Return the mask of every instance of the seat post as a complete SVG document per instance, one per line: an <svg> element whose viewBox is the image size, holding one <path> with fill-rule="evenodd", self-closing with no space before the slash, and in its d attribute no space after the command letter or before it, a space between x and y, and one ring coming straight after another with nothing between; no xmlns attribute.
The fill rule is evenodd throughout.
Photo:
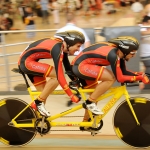
<svg viewBox="0 0 150 150"><path fill-rule="evenodd" d="M31 87L30 86L24 73L22 71L21 73L25 81L27 88Z"/></svg>

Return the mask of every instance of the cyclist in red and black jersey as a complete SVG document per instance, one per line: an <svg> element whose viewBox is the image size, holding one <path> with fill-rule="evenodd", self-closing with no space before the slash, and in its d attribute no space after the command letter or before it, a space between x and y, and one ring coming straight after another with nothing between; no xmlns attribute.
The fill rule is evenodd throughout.
<svg viewBox="0 0 150 150"><path fill-rule="evenodd" d="M27 74L29 78L34 85L38 91L42 91L41 93L35 101L35 104L38 111L43 115L47 117L51 115L50 114L45 108L44 104L46 100L50 93L54 91L56 87L57 87L59 83L61 86L65 91L71 99L74 102L78 102L79 98L74 95L73 94L68 86L68 85L64 76L63 68L62 63L64 66L66 71L70 70L70 65L68 57L68 54L72 55L77 51L78 51L80 47L84 42L85 41L84 36L82 33L75 31L71 30L73 31L69 31L58 33L56 34L54 38L47 38L36 41L30 44L21 55L19 59L18 65L21 70L22 71ZM38 61L41 59L53 59L54 65L54 67L51 65L44 63ZM47 81L46 82L46 77L50 77L51 78ZM68 77L72 78L71 76Z"/></svg>
<svg viewBox="0 0 150 150"><path fill-rule="evenodd" d="M110 88L116 80L121 83L127 82L131 82L140 80L144 82L144 83L148 83L149 79L143 74L145 73L128 71L126 68L125 61L129 61L136 53L139 47L139 45L138 41L134 37L126 36L116 38L112 39L107 42L103 42L92 45L89 47L85 49L73 60L71 64L72 66L72 70L75 75L80 78L80 82L81 81L84 88L91 88L95 87L94 91L85 102L87 109L88 109L94 114L99 115L104 113L96 106L96 99ZM84 120L87 121L89 116L88 115L87 110L85 113ZM109 66L110 64L112 72L103 66ZM98 85L98 81L102 81L99 83Z"/></svg>

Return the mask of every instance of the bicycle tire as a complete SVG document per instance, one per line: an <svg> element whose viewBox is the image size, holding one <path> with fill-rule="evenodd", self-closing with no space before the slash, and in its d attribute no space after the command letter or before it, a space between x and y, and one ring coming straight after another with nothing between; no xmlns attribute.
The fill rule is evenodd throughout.
<svg viewBox="0 0 150 150"><path fill-rule="evenodd" d="M35 128L31 127L25 128L18 128L10 125L7 123L10 123L13 118L22 110L29 104L24 101L16 98L8 98L0 100L0 141L5 144L7 145L14 146L22 146L27 144L33 140L37 132ZM34 111L31 107L28 107L24 112L17 117L15 121L18 123L20 122L27 123L31 123L32 119L36 118L36 115Z"/></svg>
<svg viewBox="0 0 150 150"><path fill-rule="evenodd" d="M114 129L116 133L117 136L125 143L133 147L138 148L145 148L150 146L150 101L148 98L140 97L132 97L134 98L130 98L130 101L132 106L134 110L140 125L137 125L137 124L133 115L126 101L123 101L116 109L114 115L113 121L114 125Z"/></svg>

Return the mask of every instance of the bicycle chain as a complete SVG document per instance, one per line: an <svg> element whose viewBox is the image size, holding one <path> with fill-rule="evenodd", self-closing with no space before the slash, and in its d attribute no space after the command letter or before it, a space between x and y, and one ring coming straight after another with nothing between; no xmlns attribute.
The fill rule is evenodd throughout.
<svg viewBox="0 0 150 150"><path fill-rule="evenodd" d="M80 130L50 130L50 132L53 131L82 131ZM60 118L64 118L75 117L84 117L82 116L63 116Z"/></svg>
<svg viewBox="0 0 150 150"><path fill-rule="evenodd" d="M82 131L80 130L50 130L50 132L53 131Z"/></svg>
<svg viewBox="0 0 150 150"><path fill-rule="evenodd" d="M49 130L52 131L82 131L80 130ZM69 117L67 118L72 117L84 117L82 116L63 116L60 118L66 118Z"/></svg>
<svg viewBox="0 0 150 150"><path fill-rule="evenodd" d="M82 116L62 116L61 118L73 117L84 117Z"/></svg>

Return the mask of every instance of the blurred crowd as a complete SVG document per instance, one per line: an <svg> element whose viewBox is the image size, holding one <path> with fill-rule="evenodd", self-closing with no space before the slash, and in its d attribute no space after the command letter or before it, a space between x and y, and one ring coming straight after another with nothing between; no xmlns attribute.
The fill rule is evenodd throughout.
<svg viewBox="0 0 150 150"><path fill-rule="evenodd" d="M54 23L57 24L59 23L59 15L61 12L66 14L66 13L74 11L79 12L80 15L87 16L99 15L102 9L105 9L108 14L116 13L116 12L121 10L120 6L121 7L125 7L132 4L134 0L0 0L0 30L7 30L14 29L13 26L15 18L19 15L23 20L26 13L26 7L31 7L33 13L38 17L39 17L43 18L43 22L50 23L47 21L45 21L49 15L53 15L54 17ZM23 23L25 23L24 20Z"/></svg>
<svg viewBox="0 0 150 150"><path fill-rule="evenodd" d="M122 10L122 7L125 7L130 5L132 10L136 13L138 20L145 16L146 15L140 12L144 11L142 10L149 11L146 7L146 5L150 2L147 0L0 0L0 30L8 30L13 29L13 23L15 19L16 15L20 15L23 20L26 12L25 8L28 6L31 7L33 13L37 16L42 18L47 19L46 16L51 15L53 15L55 20L54 19L54 23L58 24L59 22L59 15L61 12L66 13L74 11L79 12L80 15L87 16L99 15L101 12L101 10L105 9L107 14L117 13L115 12Z"/></svg>

